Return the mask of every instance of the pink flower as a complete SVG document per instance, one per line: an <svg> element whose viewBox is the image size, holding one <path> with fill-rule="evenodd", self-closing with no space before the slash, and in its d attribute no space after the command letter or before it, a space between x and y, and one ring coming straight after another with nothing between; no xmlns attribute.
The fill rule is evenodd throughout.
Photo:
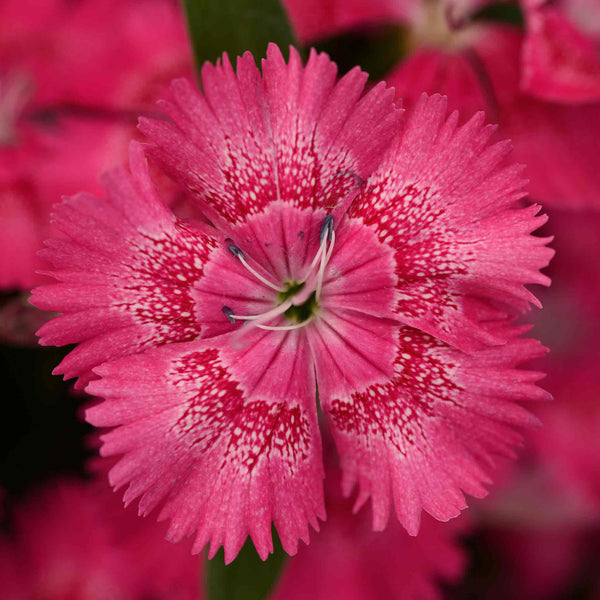
<svg viewBox="0 0 600 600"><path fill-rule="evenodd" d="M125 600L151 598L158 600L198 600L198 565L185 546L175 547L167 543L162 536L164 527L138 518L134 510L124 511L118 500L105 483L62 480L34 493L22 504L15 506L12 538L5 534L0 537L0 586L2 597L8 600L66 600Z"/></svg>
<svg viewBox="0 0 600 600"><path fill-rule="evenodd" d="M156 99L156 93L174 76L192 73L189 43L180 9L170 0L85 0L75 3L64 0L4 0L1 6L0 37L0 73L16 72L26 77L35 92L30 104L37 109L80 107L133 110L146 110Z"/></svg>
<svg viewBox="0 0 600 600"><path fill-rule="evenodd" d="M595 0L564 0L550 3L543 0L522 0L527 14L528 29L523 48L523 71L522 88L532 95L546 100L569 103L600 102L600 4Z"/></svg>
<svg viewBox="0 0 600 600"><path fill-rule="evenodd" d="M195 552L211 541L211 556L223 544L227 563L233 559L249 533L263 559L272 550L271 523L275 524L285 550L292 554L324 516L321 447L315 398L316 390L340 451L345 495L357 487L356 509L372 498L374 529L384 529L392 507L411 535L417 532L422 508L439 520L449 520L466 507L463 492L483 497L493 456L508 452L521 438L518 430L536 420L515 402L548 397L534 385L540 374L518 370L517 365L544 352L536 341L517 338L524 329L510 322L536 300L523 284L549 282L539 271L551 259L546 240L529 234L544 222L536 206L520 208L524 191L519 168L506 163L507 143L487 144L492 131L480 113L461 128L456 113L447 118L445 98L424 96L406 116L392 104L393 91L380 84L361 98L366 75L355 68L336 84L336 68L326 55L312 54L305 68L293 48L287 65L276 46L270 46L261 75L249 53L238 60L237 76L225 55L222 66L203 66L203 97L184 81L173 83L173 100L163 105L172 120L142 120L142 130L154 141L148 151L173 177L194 192L206 222L182 223L161 202L151 184L141 146L131 145L131 175L119 169L105 177L106 199L80 194L57 207L56 226L67 238L47 243L59 283L36 290L33 302L39 307L66 313L40 329L41 344L81 343L56 369L106 400L86 413L93 425L117 427L104 437L103 453L125 455L111 473L113 486L127 485L126 503L138 497L142 514L161 504L160 518L170 518L169 540L195 535Z"/></svg>
<svg viewBox="0 0 600 600"><path fill-rule="evenodd" d="M529 192L535 200L545 205L574 209L599 207L600 171L598 164L600 129L600 97L596 96L598 81L598 31L583 4L598 4L593 0L563 0L564 14L550 8L536 8L528 11L528 33L515 27L471 18L482 5L495 3L490 0L433 1L411 0L392 2L377 0L362 4L362 11L355 11L339 0L313 0L328 16L318 28L312 28L304 1L285 0L296 29L303 39L312 41L339 32L342 26L364 27L381 21L402 24L407 32L402 44L408 53L387 76L386 81L396 89L397 96L410 106L417 102L422 92L447 94L450 109L459 109L463 118L468 118L477 111L483 110L500 125L500 135L512 139L515 149L514 159L527 165L526 177L530 180ZM573 32L585 21L586 34ZM568 25L566 15L578 25Z"/></svg>
<svg viewBox="0 0 600 600"><path fill-rule="evenodd" d="M169 0L86 0L74 3L61 0L6 0L0 4L0 226L3 232L0 242L0 290L26 289L44 280L35 272L48 267L36 254L45 238L52 234L49 219L50 207L65 194L72 194L82 189L98 191L97 173L125 161L129 142L134 132L135 115L142 110L153 110L153 103L171 77L192 74L191 58L182 17L179 10ZM109 29L111 44L106 42Z"/></svg>

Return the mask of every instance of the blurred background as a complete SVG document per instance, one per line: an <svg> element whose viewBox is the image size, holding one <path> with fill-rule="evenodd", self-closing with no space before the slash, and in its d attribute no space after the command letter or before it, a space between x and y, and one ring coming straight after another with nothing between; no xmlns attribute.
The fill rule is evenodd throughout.
<svg viewBox="0 0 600 600"><path fill-rule="evenodd" d="M185 600L194 598L357 599L469 598L600 599L600 0L525 0L501 3L490 0L255 0L187 1L182 5L172 0L0 0L0 363L4 416L0 422L0 598L12 600ZM233 56L249 48L262 57L268 41L327 51L344 72L356 64L395 87L398 99L409 107L423 91L445 93L463 121L482 109L499 128L495 136L514 140L514 160L526 164L532 202L541 204L551 219L537 235L552 235L556 256L546 272L554 282L549 289L535 290L545 308L527 315L535 335L552 351L534 367L549 374L542 385L554 395L554 401L532 409L545 426L529 434L517 460L501 464L489 497L473 503L463 516L445 525L425 518L419 537L410 539L396 523L378 535L370 531L368 507L352 518L350 505L340 497L335 459L328 450L328 520L294 559L278 552L262 566L249 546L230 567L223 567L221 553L207 566L203 556L193 557L187 544L172 545L163 540L164 527L121 507L120 493L112 493L106 480L107 465L97 458L98 433L82 419L83 408L92 400L50 373L70 348L40 348L34 333L50 317L27 303L31 288L45 281L44 263L36 254L52 231L51 204L80 190L100 193L98 177L103 170L125 162L130 139L142 139L135 126L139 115L157 113L156 103L174 77L195 78L196 66L227 51ZM177 186L156 170L155 177L174 210L185 217L193 209Z"/></svg>

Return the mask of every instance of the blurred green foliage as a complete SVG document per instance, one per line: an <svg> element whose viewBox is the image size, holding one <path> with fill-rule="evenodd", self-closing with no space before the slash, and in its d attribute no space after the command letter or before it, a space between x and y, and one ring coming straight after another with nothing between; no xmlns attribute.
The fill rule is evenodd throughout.
<svg viewBox="0 0 600 600"><path fill-rule="evenodd" d="M278 0L183 0L198 70L206 60L213 62L221 56L223 52L227 52L232 60L237 56L249 50L256 57L264 57L268 43L275 42L283 51L291 44L296 44L292 29L282 6Z"/></svg>

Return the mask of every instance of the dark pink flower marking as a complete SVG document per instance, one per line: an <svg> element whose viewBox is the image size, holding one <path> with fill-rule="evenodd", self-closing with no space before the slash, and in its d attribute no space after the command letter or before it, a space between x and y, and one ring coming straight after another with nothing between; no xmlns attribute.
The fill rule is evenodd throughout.
<svg viewBox="0 0 600 600"><path fill-rule="evenodd" d="M87 412L92 424L116 428L104 436L103 454L124 455L109 475L116 488L126 485L125 502L139 498L143 514L160 505L160 517L170 519L169 539L194 535L196 552L210 542L212 555L223 544L227 562L233 559L249 534L263 558L272 550L271 523L290 554L324 516L321 447L315 398L316 390L341 454L346 495L358 484L357 506L372 498L374 527L385 527L391 506L410 533L416 533L422 508L445 521L465 507L463 492L482 497L491 461L520 440L519 429L535 420L515 402L547 397L533 383L539 376L516 367L542 351L537 342L516 339L523 330L509 324L535 300L523 285L549 282L539 271L551 259L546 240L529 235L543 222L535 207L520 208L523 194L519 168L505 165L507 144L487 145L491 130L479 115L460 128L441 97L423 98L405 120L392 102L393 92L380 84L361 98L366 77L356 69L335 83L336 68L327 57L313 52L305 68L292 48L288 64L273 45L260 73L249 53L238 60L236 74L225 55L222 65L203 67L204 97L183 82L174 82L172 100L164 105L172 120L142 120L142 128L153 142L148 151L175 178L195 193L202 220L179 223L153 192L140 147L132 145L131 176L121 172L108 178L107 199L78 196L57 208L57 223L68 239L49 243L48 257L55 261L58 284L35 291L34 302L65 313L41 329L43 343L83 343L66 358L58 371L90 381L87 391L106 400Z"/></svg>

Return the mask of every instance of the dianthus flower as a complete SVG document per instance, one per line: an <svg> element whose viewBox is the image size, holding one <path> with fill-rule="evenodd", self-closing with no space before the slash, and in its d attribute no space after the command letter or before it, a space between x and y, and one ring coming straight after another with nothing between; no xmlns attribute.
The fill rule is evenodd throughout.
<svg viewBox="0 0 600 600"><path fill-rule="evenodd" d="M385 528L391 507L411 535L418 531L421 508L442 521L455 516L466 506L463 492L482 497L490 462L522 438L516 429L536 420L515 401L547 397L534 383L540 374L517 370L518 364L543 352L536 341L517 338L524 328L511 325L511 318L536 300L523 284L549 282L539 271L552 256L543 239L529 234L544 222L536 206L520 208L524 191L519 167L504 164L509 144L486 144L493 131L480 113L460 128L456 113L447 118L445 98L424 96L407 116L392 103L394 92L381 83L361 98L367 75L354 68L336 84L336 68L326 55L312 52L305 68L294 49L287 64L277 47L270 46L260 74L250 53L237 60L237 75L228 61L202 67L203 96L182 80L173 84L173 101L162 104L171 120L142 120L141 128L152 141L150 156L195 194L203 220L179 222L158 198L150 180L141 146L131 145L131 175L120 169L105 177L106 199L80 194L57 207L56 225L68 239L50 241L45 255L54 263L59 283L38 289L33 300L39 307L65 313L40 329L41 344L80 343L55 371L86 383L88 392L106 399L86 413L91 424L117 428L104 436L103 454L124 454L110 474L114 486L128 485L126 503L139 496L143 514L162 504L160 518L171 518L170 540L194 534L196 552L210 541L212 554L223 544L226 562L233 559L249 533L262 558L272 550L271 523L275 525L285 550L292 554L324 515L321 446L315 397L316 393L340 451L345 495L358 485L355 509L372 499L374 529Z"/></svg>

